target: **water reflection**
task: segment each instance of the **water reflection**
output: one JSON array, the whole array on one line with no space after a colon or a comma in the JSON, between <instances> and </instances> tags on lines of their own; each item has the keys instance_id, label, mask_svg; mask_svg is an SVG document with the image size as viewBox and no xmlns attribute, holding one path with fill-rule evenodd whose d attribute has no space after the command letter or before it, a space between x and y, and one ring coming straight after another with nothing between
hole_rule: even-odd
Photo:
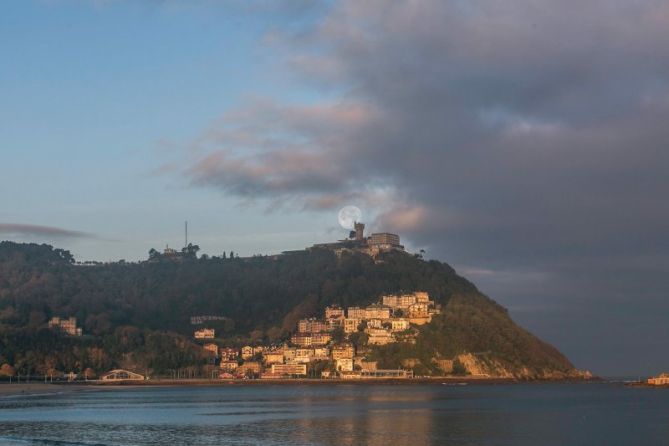
<instances>
[{"instance_id":1,"label":"water reflection","mask_svg":"<svg viewBox=\"0 0 669 446\"><path fill-rule=\"evenodd\" d=\"M150 388L56 395L46 397L0 400L0 444L121 445L334 445L457 445L616 444L664 444L668 438L669 392L654 392L603 385L546 385L461 387L406 385L402 386L291 386L184 388Z\"/></svg>"}]
</instances>

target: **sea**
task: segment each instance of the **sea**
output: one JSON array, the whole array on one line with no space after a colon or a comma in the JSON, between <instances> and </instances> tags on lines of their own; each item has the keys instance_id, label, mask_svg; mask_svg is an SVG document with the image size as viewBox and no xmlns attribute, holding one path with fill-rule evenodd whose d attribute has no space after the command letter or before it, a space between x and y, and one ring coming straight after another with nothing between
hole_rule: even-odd
<instances>
[{"instance_id":1,"label":"sea","mask_svg":"<svg viewBox=\"0 0 669 446\"><path fill-rule=\"evenodd\" d=\"M543 383L476 385L441 384L417 385L272 385L144 387L0 398L0 445L272 445L529 445L669 445L669 390L626 386L619 383Z\"/></svg>"}]
</instances>

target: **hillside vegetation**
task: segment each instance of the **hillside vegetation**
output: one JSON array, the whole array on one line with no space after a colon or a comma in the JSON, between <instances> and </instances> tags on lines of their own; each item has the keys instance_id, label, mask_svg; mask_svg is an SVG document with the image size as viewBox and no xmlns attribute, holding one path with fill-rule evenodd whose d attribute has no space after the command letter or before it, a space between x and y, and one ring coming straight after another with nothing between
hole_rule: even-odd
<instances>
[{"instance_id":1,"label":"hillside vegetation","mask_svg":"<svg viewBox=\"0 0 669 446\"><path fill-rule=\"evenodd\" d=\"M185 367L198 367L206 362L201 350L191 339L194 327L190 323L190 316L211 315L226 317L213 325L221 343L233 345L256 342L272 343L285 340L299 318L319 315L327 305L335 303L344 306L369 304L386 292L425 290L442 308L442 313L421 329L415 345L398 344L374 348L369 355L385 367L398 367L408 358L416 358L426 373L435 373L434 358L475 358L478 367L493 374L526 377L561 377L576 374L570 362L556 350L513 323L505 309L480 293L473 284L458 275L445 263L423 260L404 253L387 253L376 262L366 255L352 254L338 258L329 250L317 249L276 257L187 259L182 261L162 261L85 266L75 265L69 252L42 245L1 242L0 247L0 364L8 363L24 373L51 370L79 371L89 368L99 372L122 364L149 369L158 374ZM53 316L76 317L85 334L81 337L66 337L47 328L47 320Z\"/></svg>"}]
</instances>

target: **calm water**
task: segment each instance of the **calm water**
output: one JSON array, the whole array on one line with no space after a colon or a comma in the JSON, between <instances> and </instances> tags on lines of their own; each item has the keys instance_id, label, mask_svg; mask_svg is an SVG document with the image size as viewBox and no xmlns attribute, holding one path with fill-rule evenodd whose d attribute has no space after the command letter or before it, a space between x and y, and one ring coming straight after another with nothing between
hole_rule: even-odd
<instances>
[{"instance_id":1,"label":"calm water","mask_svg":"<svg viewBox=\"0 0 669 446\"><path fill-rule=\"evenodd\" d=\"M483 386L406 385L398 386L282 386L145 388L0 399L0 445L6 445L303 445L552 445L669 445L669 389L630 388L609 384L531 384Z\"/></svg>"}]
</instances>

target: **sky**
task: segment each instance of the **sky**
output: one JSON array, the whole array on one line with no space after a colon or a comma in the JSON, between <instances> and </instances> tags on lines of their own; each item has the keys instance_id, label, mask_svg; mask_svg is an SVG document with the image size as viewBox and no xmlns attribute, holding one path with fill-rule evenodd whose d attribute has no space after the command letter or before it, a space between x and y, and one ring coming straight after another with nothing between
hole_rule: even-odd
<instances>
[{"instance_id":1,"label":"sky","mask_svg":"<svg viewBox=\"0 0 669 446\"><path fill-rule=\"evenodd\" d=\"M337 223L337 211L345 205L358 205L369 230L397 232L410 250L425 249L427 257L445 261L508 309L514 320L564 352L578 366L606 376L648 374L669 370L669 248L669 151L669 2L656 0L507 0L409 0L323 1L301 0L19 0L3 2L0 28L0 239L45 242L71 250L79 260L143 260L151 247L183 246L183 222L188 219L190 239L212 256L233 250L241 255L281 252L347 236Z\"/></svg>"}]
</instances>

